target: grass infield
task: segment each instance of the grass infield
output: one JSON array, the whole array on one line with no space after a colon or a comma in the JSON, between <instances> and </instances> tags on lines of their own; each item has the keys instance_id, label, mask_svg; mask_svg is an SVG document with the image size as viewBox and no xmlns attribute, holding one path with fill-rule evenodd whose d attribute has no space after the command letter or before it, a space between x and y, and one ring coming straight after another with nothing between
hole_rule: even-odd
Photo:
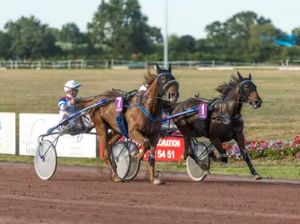
<instances>
[{"instance_id":1,"label":"grass infield","mask_svg":"<svg viewBox=\"0 0 300 224\"><path fill-rule=\"evenodd\" d=\"M0 70L0 112L15 112L19 113L23 112L36 113L57 113L57 101L59 97L63 95L63 86L66 81L72 79L77 79L82 85L79 95L85 97L99 94L107 89L118 88L125 90L131 90L139 88L143 80L143 76L146 70L11 70ZM244 76L252 73L253 80L263 101L262 108L255 110L249 105L245 104L242 112L245 123L245 135L247 140L292 140L293 136L300 133L300 118L299 114L300 108L299 86L300 82L300 71L258 70L242 70L240 71ZM173 73L180 84L180 88L181 100L191 97L199 93L201 97L208 98L219 96L215 89L218 85L229 81L231 73L235 71L213 71L179 70L174 69Z\"/></svg>"}]
</instances>

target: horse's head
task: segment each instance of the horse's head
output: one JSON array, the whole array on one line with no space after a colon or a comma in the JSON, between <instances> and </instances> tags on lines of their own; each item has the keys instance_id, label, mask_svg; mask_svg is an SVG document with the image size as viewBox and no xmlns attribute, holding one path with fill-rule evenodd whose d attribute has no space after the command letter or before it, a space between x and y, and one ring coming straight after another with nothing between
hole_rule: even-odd
<instances>
[{"instance_id":1,"label":"horse's head","mask_svg":"<svg viewBox=\"0 0 300 224\"><path fill-rule=\"evenodd\" d=\"M160 68L158 64L156 64L157 74L158 92L158 97L162 97L163 99L164 100L172 102L176 102L178 100L179 96L179 84L176 80L174 76L172 74L171 68L170 64L168 70L162 69Z\"/></svg>"},{"instance_id":2,"label":"horse's head","mask_svg":"<svg viewBox=\"0 0 300 224\"><path fill-rule=\"evenodd\" d=\"M238 71L237 74L239 81L239 87L240 101L243 102L247 102L251 105L252 105L254 109L256 109L260 107L262 103L262 101L257 91L256 85L253 83L251 74L249 74L248 78L244 78Z\"/></svg>"}]
</instances>

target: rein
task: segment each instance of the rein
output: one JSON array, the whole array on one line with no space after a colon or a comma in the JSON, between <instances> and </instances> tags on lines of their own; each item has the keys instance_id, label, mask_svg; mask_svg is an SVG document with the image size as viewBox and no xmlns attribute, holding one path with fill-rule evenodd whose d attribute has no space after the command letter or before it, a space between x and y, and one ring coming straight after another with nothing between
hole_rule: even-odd
<instances>
[{"instance_id":1,"label":"rein","mask_svg":"<svg viewBox=\"0 0 300 224\"><path fill-rule=\"evenodd\" d=\"M92 100L98 97L110 97L114 99L118 96L114 97L110 96L112 95L105 94L101 94L99 95L86 97L81 99L85 100L89 100L90 97L91 99ZM134 95L134 97L137 97L151 99L149 98L154 99L164 99L164 97L158 97L142 96ZM122 97L124 96L123 94Z\"/></svg>"},{"instance_id":2,"label":"rein","mask_svg":"<svg viewBox=\"0 0 300 224\"><path fill-rule=\"evenodd\" d=\"M161 119L162 123L164 123L172 119L182 116L190 116L195 114L199 112L199 108L196 106L197 107L193 107L189 108L186 110L185 111L170 115L165 118ZM239 114L232 116L227 115L222 113L222 111L221 110L221 114L218 116L208 118L205 120L224 120L224 119L228 121L228 119L230 124L230 121L239 120L242 116L243 115ZM245 103L243 102L236 102L239 103ZM220 97L217 101L221 99ZM212 110L214 110L213 109L209 109ZM211 108L211 106L209 107ZM228 123L227 121L226 123Z\"/></svg>"},{"instance_id":3,"label":"rein","mask_svg":"<svg viewBox=\"0 0 300 224\"><path fill-rule=\"evenodd\" d=\"M171 85L177 85L177 88L179 84L174 77L170 72L163 72L159 74L156 76L158 88L157 96L155 97L149 96L145 96L144 93L146 93L141 91L133 94L132 97L138 97L140 98L139 102L134 104L135 105L128 106L130 105L124 105L125 108L129 109L134 107L138 107L150 122L150 125L156 121L161 119L162 111L161 107L160 110L160 114L154 117L143 104L142 100L145 99L159 99L161 100L165 98L165 90ZM122 93L117 96L112 96L112 94L101 94L94 96L83 98L83 100L93 100L99 97L106 97L115 98L120 96L124 99L125 97L125 100L129 94L130 96L130 93L124 93L126 94ZM142 94L137 94L140 93Z\"/></svg>"}]
</instances>

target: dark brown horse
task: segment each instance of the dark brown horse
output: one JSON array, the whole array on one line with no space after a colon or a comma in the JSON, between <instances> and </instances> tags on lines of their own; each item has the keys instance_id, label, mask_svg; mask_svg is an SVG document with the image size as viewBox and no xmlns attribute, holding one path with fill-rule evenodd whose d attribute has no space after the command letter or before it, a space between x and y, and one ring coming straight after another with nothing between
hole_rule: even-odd
<instances>
[{"instance_id":1,"label":"dark brown horse","mask_svg":"<svg viewBox=\"0 0 300 224\"><path fill-rule=\"evenodd\" d=\"M216 90L221 93L220 97L210 101L197 97L188 99L172 106L168 107L168 112L174 114L185 111L191 108L196 108L200 104L204 103L208 104L208 118L204 120L199 118L197 113L189 114L172 119L185 138L185 160L188 155L196 159L191 148L191 138L204 136L208 138L221 155L221 159L223 162L227 162L227 156L226 151L222 148L222 143L234 139L238 144L242 156L254 178L259 179L261 178L252 166L250 159L245 149L245 142L243 130L244 124L241 113L243 103L250 103L254 109L260 108L262 101L252 80L251 73L247 78L243 78L238 71L237 76L233 76L229 83L218 86Z\"/></svg>"},{"instance_id":2,"label":"dark brown horse","mask_svg":"<svg viewBox=\"0 0 300 224\"><path fill-rule=\"evenodd\" d=\"M157 74L152 82L148 81L154 75L148 71L148 75L145 76L146 82L150 84L149 88L145 91L129 93L118 90L110 90L105 92L98 96L87 99L81 99L77 104L77 108L81 109L93 104L103 98L112 99L111 102L103 106L94 109L89 112L91 118L95 126L99 140L103 148L105 161L108 163L112 173L112 180L117 181L121 180L116 174L116 168L114 163L110 164L108 156L110 146L120 138L120 136L125 135L141 145L144 150L139 152L137 158L142 159L146 150L150 149L149 164L149 179L151 183L158 184L162 182L156 177L155 168L155 148L158 142L160 136L161 122L161 114L162 116L161 105L162 99L173 102L177 101L179 94L179 84L175 79L171 72L171 67L167 70L163 70L157 64ZM124 109L121 113L116 112L115 97L122 97L124 101ZM120 125L117 120L121 120L124 125ZM111 132L109 135L109 128Z\"/></svg>"}]
</instances>

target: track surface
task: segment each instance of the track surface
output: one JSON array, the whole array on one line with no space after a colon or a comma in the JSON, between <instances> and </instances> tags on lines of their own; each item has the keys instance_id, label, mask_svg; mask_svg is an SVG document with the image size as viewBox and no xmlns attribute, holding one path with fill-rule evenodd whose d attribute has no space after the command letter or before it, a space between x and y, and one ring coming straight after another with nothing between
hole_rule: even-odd
<instances>
[{"instance_id":1,"label":"track surface","mask_svg":"<svg viewBox=\"0 0 300 224\"><path fill-rule=\"evenodd\" d=\"M173 223L256 223L300 223L300 182L270 181L271 180L255 181L245 178L233 178L218 176L211 176L201 183L192 182L185 174L165 174L161 176L167 183L161 186L154 186L144 180L145 175L141 174L135 181L128 183L114 183L109 180L107 171L96 168L59 167L53 179L49 181L41 181L36 175L32 165L0 163L0 223L124 223Z\"/></svg>"}]
</instances>

